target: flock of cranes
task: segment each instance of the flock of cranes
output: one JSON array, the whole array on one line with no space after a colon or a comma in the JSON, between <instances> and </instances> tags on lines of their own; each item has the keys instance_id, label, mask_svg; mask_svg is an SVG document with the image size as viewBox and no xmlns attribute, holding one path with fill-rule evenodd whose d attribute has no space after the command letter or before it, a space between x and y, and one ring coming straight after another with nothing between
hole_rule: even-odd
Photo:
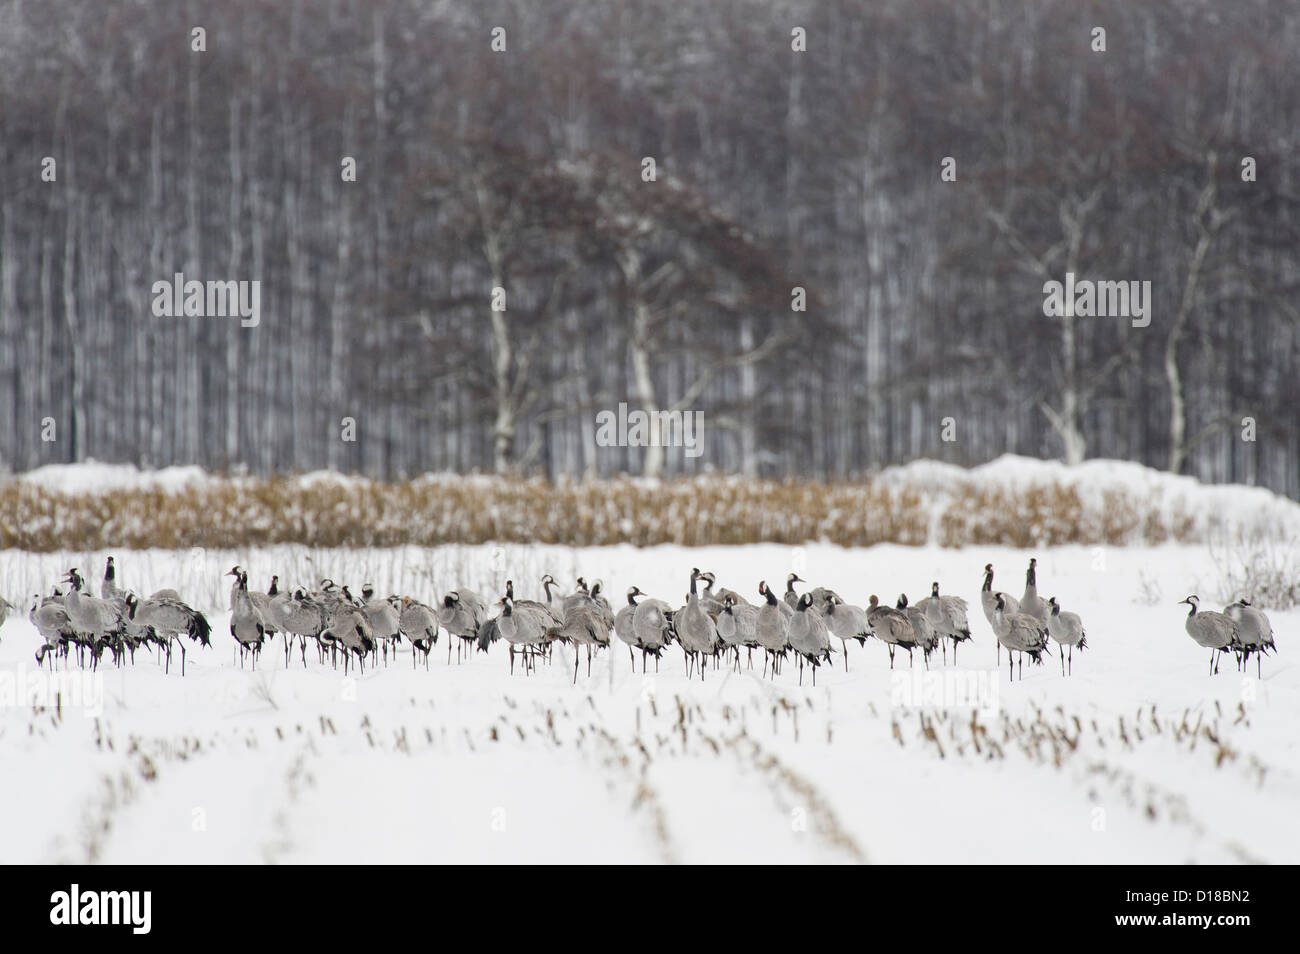
<instances>
[{"instance_id":1,"label":"flock of cranes","mask_svg":"<svg viewBox=\"0 0 1300 954\"><path fill-rule=\"evenodd\" d=\"M598 582L577 578L575 591L564 596L550 574L540 580L545 601L517 598L512 580L494 603L470 589L453 589L432 606L409 596L378 596L370 583L358 595L326 578L315 587L281 588L275 575L266 591L249 590L247 572L237 565L231 569L230 628L241 663L255 663L267 641L280 636L287 668L296 647L305 668L309 643L320 661L364 668L367 659L387 662L403 637L412 645L412 666L422 655L426 668L440 632L448 633L448 663L455 645L458 657L505 641L513 674L517 655L525 672L550 659L556 642L573 647L575 684L584 649L590 676L592 656L616 639L627 646L634 671L639 651L643 670L673 642L684 652L688 675L704 679L710 661L740 669L743 654L751 668L755 649L763 652L763 675L775 678L791 655L798 664L800 685L807 667L815 684L818 667L831 663L837 640L848 670L848 645L874 638L886 644L892 670L897 651L920 652L927 669L936 650L946 659L950 642L955 665L959 645L972 639L965 599L942 593L934 581L929 596L912 605L904 593L890 607L871 594L867 607L854 606L832 590L818 586L799 594L795 585L806 582L791 572L781 597L760 580L755 603L718 583L714 573L692 568L684 604L676 607L631 586L624 605L615 613ZM173 648L180 648L182 676L185 670L185 639L209 647L210 622L170 588L144 598L119 586L113 557L108 558L98 598L90 593L79 570L72 568L48 597L35 596L28 616L45 642L35 651L38 665L57 656L96 667L106 650L118 666L143 646L158 653L169 671ZM1040 666L1051 642L1057 645L1063 675L1072 674L1072 650L1087 648L1081 616L1037 595L1037 560L1030 559L1021 598L993 589L993 564L985 565L980 605L1001 649L1007 649L1009 677L1022 676L1025 656ZM1201 611L1193 594L1185 629L1197 644L1211 650L1211 674L1217 673L1222 653L1233 652L1242 671L1250 660L1276 650L1269 618L1243 599L1218 612ZM0 625L14 607L0 598Z\"/></svg>"}]
</instances>

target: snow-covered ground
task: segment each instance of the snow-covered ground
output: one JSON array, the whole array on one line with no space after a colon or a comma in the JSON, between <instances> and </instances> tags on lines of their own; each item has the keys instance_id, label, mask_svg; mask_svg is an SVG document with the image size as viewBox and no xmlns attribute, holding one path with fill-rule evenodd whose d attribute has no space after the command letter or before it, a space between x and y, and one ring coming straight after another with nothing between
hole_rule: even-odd
<instances>
[{"instance_id":1,"label":"snow-covered ground","mask_svg":"<svg viewBox=\"0 0 1300 954\"><path fill-rule=\"evenodd\" d=\"M686 550L499 546L320 552L285 546L252 552L116 552L122 584L144 592L169 584L212 615L214 648L189 653L185 678L143 655L119 670L107 664L89 684L62 675L61 699L20 697L49 688L31 658L39 639L25 617L30 598L74 565L97 582L105 554L0 554L0 594L29 601L0 629L0 692L19 690L0 710L0 861L213 862L424 861L1300 862L1300 672L1294 661L1300 611L1272 613L1280 654L1264 660L1262 680L1236 672L1230 658L1216 677L1183 627L1186 594L1221 603L1221 574L1204 547L1062 548L1038 551L1040 591L1083 615L1090 645L1063 679L1056 655L1009 683L977 601L982 565L995 563L998 587L1019 594L1028 553L1013 550L757 545ZM791 662L775 680L724 666L688 683L680 651L667 651L657 673L633 672L625 647L617 644L572 684L572 657L562 649L533 675L509 674L504 646L449 665L444 635L427 670L403 655L353 678L314 659L286 667L277 642L265 652L255 673L237 665L224 611L227 582L219 575L238 561L260 588L274 571L290 584L325 577L428 598L460 584L496 593L508 575L533 598L542 572L602 578L616 606L631 583L678 604L692 566L714 570L721 584L755 597L759 578L780 587L790 570L863 604L869 595L923 597L932 579L971 602L974 637L956 665L933 661L945 684L890 670L885 646L872 640L819 673L815 689Z\"/></svg>"},{"instance_id":2,"label":"snow-covered ground","mask_svg":"<svg viewBox=\"0 0 1300 954\"><path fill-rule=\"evenodd\" d=\"M950 496L963 487L1019 493L1035 487L1058 486L1075 488L1086 508L1106 507L1114 495L1157 501L1166 517L1184 513L1210 524L1216 522L1248 530L1292 533L1300 529L1300 504L1265 488L1235 484L1205 484L1190 476L1173 474L1130 461L1093 458L1073 467L1059 461L1005 454L987 463L967 469L952 464L922 459L882 471L880 480L893 489L907 489L939 497Z\"/></svg>"}]
</instances>

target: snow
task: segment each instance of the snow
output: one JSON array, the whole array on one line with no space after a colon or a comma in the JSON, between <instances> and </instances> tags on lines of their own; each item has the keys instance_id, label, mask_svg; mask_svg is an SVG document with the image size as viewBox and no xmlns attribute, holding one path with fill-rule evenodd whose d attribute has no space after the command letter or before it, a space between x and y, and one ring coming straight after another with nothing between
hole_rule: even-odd
<instances>
[{"instance_id":1,"label":"snow","mask_svg":"<svg viewBox=\"0 0 1300 954\"><path fill-rule=\"evenodd\" d=\"M0 842L6 862L623 861L1199 863L1300 860L1300 738L1300 668L1292 661L1300 611L1271 613L1280 653L1243 675L1226 659L1218 676L1208 675L1208 657L1184 633L1184 595L1220 602L1221 571L1204 547L1053 548L1038 551L1040 591L1083 615L1089 644L1065 679L1055 654L1010 683L977 602L982 566L994 562L997 587L1019 594L1028 553L1004 548L875 547L862 550L811 544L696 548L497 546L381 550L115 551L123 584L144 592L169 584L211 613L214 646L189 652L185 678L142 652L133 666L101 668L102 712L65 706L61 717L22 700L0 707L0 760L13 783L0 787ZM722 666L689 683L676 647L648 675L632 670L625 647L617 643L573 680L573 656L562 648L532 676L510 675L503 646L458 662L442 636L427 670L408 656L347 676L309 655L286 668L280 643L271 643L253 672L236 663L223 610L229 581L219 575L238 561L262 587L274 571L291 584L324 575L429 599L460 584L497 594L509 574L523 596L540 597L539 576L603 578L616 607L628 585L680 604L692 565L716 571L720 583L755 599L759 578L781 588L790 569L855 601L924 596L932 579L970 602L974 641L933 670L986 681L982 707L909 703L907 657L891 675L886 648L874 639L819 672L815 689L792 661L775 680ZM0 553L0 592L12 599L47 587L73 563L98 580L105 555ZM33 677L36 636L23 608L0 629L0 675ZM973 748L972 720L988 734Z\"/></svg>"},{"instance_id":2,"label":"snow","mask_svg":"<svg viewBox=\"0 0 1300 954\"><path fill-rule=\"evenodd\" d=\"M203 468L196 466L177 466L154 470L143 470L132 464L108 464L91 461L72 464L50 464L27 472L16 478L21 482L53 492L72 495L99 493L123 490L157 490L169 493L177 493L191 487L209 482L214 479Z\"/></svg>"},{"instance_id":3,"label":"snow","mask_svg":"<svg viewBox=\"0 0 1300 954\"><path fill-rule=\"evenodd\" d=\"M932 460L918 460L883 470L877 478L885 488L897 491L904 489L930 496L940 511L946 501L965 488L1019 494L1034 488L1065 487L1075 489L1087 511L1103 511L1115 495L1122 494L1132 501L1153 501L1165 520L1185 514L1196 520L1202 538L1214 530L1232 535L1262 535L1271 539L1288 539L1300 534L1300 504L1265 488L1232 484L1218 485L1202 484L1193 477L1176 475L1129 461L1094 459L1072 467L1061 462L1008 454L970 469Z\"/></svg>"},{"instance_id":4,"label":"snow","mask_svg":"<svg viewBox=\"0 0 1300 954\"><path fill-rule=\"evenodd\" d=\"M329 487L358 488L367 486L372 483L369 479L361 476L326 470L315 470L296 476L291 480L298 486L304 488Z\"/></svg>"}]
</instances>

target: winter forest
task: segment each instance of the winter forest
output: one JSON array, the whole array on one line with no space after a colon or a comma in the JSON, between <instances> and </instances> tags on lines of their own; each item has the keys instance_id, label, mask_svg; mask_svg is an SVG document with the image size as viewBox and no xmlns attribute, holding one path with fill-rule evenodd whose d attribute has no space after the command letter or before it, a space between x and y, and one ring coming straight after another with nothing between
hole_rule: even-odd
<instances>
[{"instance_id":1,"label":"winter forest","mask_svg":"<svg viewBox=\"0 0 1300 954\"><path fill-rule=\"evenodd\" d=\"M585 476L719 472L761 477L851 478L919 456L972 465L1008 452L1070 461L1119 457L1217 482L1255 483L1300 497L1300 267L1297 263L1300 7L1268 0L1141 2L1057 0L565 0L225 0L0 0L0 470L87 459L268 473L328 468L395 480L431 470ZM702 453L597 445L596 415L624 403L636 409L703 412ZM155 315L153 286L184 280L261 283L259 319ZM1148 317L1044 314L1044 284L1068 279L1148 284Z\"/></svg>"}]
</instances>

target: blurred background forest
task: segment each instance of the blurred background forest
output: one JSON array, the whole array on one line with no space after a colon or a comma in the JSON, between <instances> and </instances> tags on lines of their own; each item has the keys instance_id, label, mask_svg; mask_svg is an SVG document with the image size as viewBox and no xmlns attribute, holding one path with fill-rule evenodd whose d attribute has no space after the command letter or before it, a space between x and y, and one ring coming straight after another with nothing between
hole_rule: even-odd
<instances>
[{"instance_id":1,"label":"blurred background forest","mask_svg":"<svg viewBox=\"0 0 1300 954\"><path fill-rule=\"evenodd\" d=\"M586 476L720 471L752 477L852 478L918 456L972 464L1010 452L1042 457L1128 459L1214 481L1244 481L1300 497L1300 336L1296 141L1300 131L1300 4L1267 0L872 0L222 0L0 0L0 470L87 459L270 473L329 468L393 480L432 470ZM595 446L595 413L618 405L704 411L704 455ZM262 281L261 322L153 316L151 286L179 271L189 279ZM1151 281L1151 326L1119 318L1045 318L1042 285L1069 272L1092 279ZM489 308L492 287L507 289L507 311ZM356 419L356 443L340 440L341 418ZM44 156L56 158L57 182L40 180ZM793 287L807 289L807 311L791 311ZM956 159L956 182L940 181L943 157ZM356 158L357 181L342 181L342 157ZM190 50L193 27L206 30L206 53ZM658 181L642 181L642 158L655 158ZM791 50L793 28L806 29L807 52ZM492 51L492 28L505 28L506 52ZM1242 440L1242 418L1255 419L1257 441ZM41 441L44 418L56 421L57 441ZM1106 52L1091 49L1096 26L1106 28ZM1256 181L1242 181L1244 157L1255 160ZM957 440L940 439L948 416Z\"/></svg>"}]
</instances>

